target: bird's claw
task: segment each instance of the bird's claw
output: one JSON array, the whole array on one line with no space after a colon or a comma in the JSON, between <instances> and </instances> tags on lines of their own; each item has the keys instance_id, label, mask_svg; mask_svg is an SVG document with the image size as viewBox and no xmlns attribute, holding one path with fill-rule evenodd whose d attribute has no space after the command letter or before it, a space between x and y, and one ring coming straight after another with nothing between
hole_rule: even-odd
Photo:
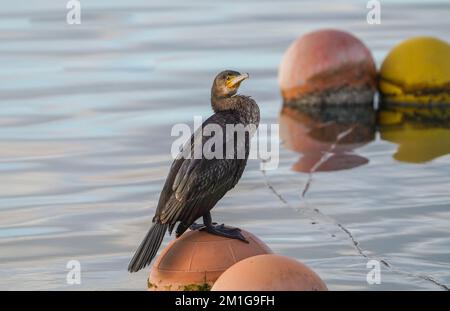
<instances>
[{"instance_id":1,"label":"bird's claw","mask_svg":"<svg viewBox=\"0 0 450 311\"><path fill-rule=\"evenodd\" d=\"M240 228L228 226L224 226L226 225L222 223L222 224L217 226L218 228L227 230L231 231L235 231L235 230L240 232L241 230ZM215 224L217 223L213 223L213 225Z\"/></svg>"},{"instance_id":2,"label":"bird's claw","mask_svg":"<svg viewBox=\"0 0 450 311\"><path fill-rule=\"evenodd\" d=\"M200 231L206 228L207 227L203 224L199 224L196 223L192 224L189 228L190 230L195 231Z\"/></svg>"},{"instance_id":3,"label":"bird's claw","mask_svg":"<svg viewBox=\"0 0 450 311\"><path fill-rule=\"evenodd\" d=\"M228 227L223 224L219 225L207 226L205 228L201 229L206 231L209 233L228 238L241 240L242 242L249 243L249 241L242 235L241 230L241 229L233 227Z\"/></svg>"}]
</instances>

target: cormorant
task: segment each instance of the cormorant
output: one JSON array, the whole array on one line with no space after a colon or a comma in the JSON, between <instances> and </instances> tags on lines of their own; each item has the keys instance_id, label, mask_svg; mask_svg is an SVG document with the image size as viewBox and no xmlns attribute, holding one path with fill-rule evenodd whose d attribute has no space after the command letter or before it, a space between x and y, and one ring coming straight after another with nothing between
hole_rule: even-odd
<instances>
[{"instance_id":1,"label":"cormorant","mask_svg":"<svg viewBox=\"0 0 450 311\"><path fill-rule=\"evenodd\" d=\"M215 77L211 91L211 103L214 114L206 120L185 145L178 156L173 162L160 196L156 211L151 228L138 248L127 269L131 272L136 272L149 264L156 254L167 230L171 233L177 223L176 236L177 238L189 228L193 230L204 230L213 234L241 240L248 243L238 228L233 228L217 224L212 222L210 211L223 196L237 184L245 168L250 150L250 139L259 124L260 115L258 106L254 100L247 96L238 95L237 91L241 82L249 77L249 75L229 70L220 73ZM225 152L223 157L210 158L202 154L198 159L192 155L196 140L200 139L202 148L213 136L205 136L202 130L209 125L219 125L223 131L224 138L222 146L215 146L211 150L221 147ZM253 127L252 131L248 132L242 136L235 132L230 135L226 129L228 125L249 127ZM200 217L203 217L203 225L193 223ZM230 139L233 139L232 150L227 149Z\"/></svg>"}]
</instances>

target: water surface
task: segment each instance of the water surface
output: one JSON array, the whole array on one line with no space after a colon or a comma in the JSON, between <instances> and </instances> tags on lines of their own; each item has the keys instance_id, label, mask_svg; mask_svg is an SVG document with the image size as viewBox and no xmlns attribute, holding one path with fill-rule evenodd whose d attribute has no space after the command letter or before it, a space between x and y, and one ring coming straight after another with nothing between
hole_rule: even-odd
<instances>
[{"instance_id":1,"label":"water surface","mask_svg":"<svg viewBox=\"0 0 450 311\"><path fill-rule=\"evenodd\" d=\"M370 48L378 66L393 45L411 36L432 35L448 41L450 37L449 3L444 1L430 2L382 1L382 25L367 25L365 1L194 1L83 1L81 25L66 25L64 1L5 1L0 12L0 181L0 289L44 290L103 289L146 289L146 270L130 276L126 270L130 257L148 228L170 163L171 131L173 123L184 122L192 126L194 115L210 116L209 93L212 79L219 70L229 68L251 73L251 79L242 85L241 92L255 98L261 107L262 122L275 123L280 120L281 101L277 81L277 68L284 51L297 36L319 28L337 28L353 32ZM377 129L370 127L365 138L342 143L334 152L337 165L326 165L310 174L311 163L298 164L302 156L313 157L327 149L331 142L321 140L319 135L304 138L320 146L313 154L294 148L283 142L278 170L260 172L258 160L250 161L239 185L223 199L213 213L216 220L244 228L256 234L276 252L305 262L321 276L332 290L441 289L431 278L441 284L450 285L450 183L449 128L442 124L434 127L409 126ZM382 265L382 284L370 286L366 281L366 263L371 258L384 259L392 268ZM66 263L74 259L81 262L82 285L68 285ZM325 133L334 133L336 128L330 127ZM173 239L167 235L164 244Z\"/></svg>"}]
</instances>

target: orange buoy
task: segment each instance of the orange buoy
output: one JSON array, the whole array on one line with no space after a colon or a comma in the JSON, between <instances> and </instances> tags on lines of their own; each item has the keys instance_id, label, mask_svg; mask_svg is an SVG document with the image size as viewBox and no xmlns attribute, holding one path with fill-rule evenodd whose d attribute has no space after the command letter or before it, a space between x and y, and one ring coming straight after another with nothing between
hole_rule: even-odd
<instances>
[{"instance_id":1,"label":"orange buoy","mask_svg":"<svg viewBox=\"0 0 450 311\"><path fill-rule=\"evenodd\" d=\"M211 289L214 291L324 291L328 290L326 285L316 273L302 263L294 259L283 256L271 254L266 254L248 258L235 264L224 272L217 280Z\"/></svg>"},{"instance_id":2,"label":"orange buoy","mask_svg":"<svg viewBox=\"0 0 450 311\"><path fill-rule=\"evenodd\" d=\"M158 291L203 290L209 290L218 277L227 269L234 264L246 258L257 255L273 253L269 247L255 236L247 231L241 230L242 233L249 243L245 243L239 240L222 237L210 234L203 231L189 231L185 233L179 238L174 240L164 249L155 262L151 270L148 282L149 290Z\"/></svg>"},{"instance_id":3,"label":"orange buoy","mask_svg":"<svg viewBox=\"0 0 450 311\"><path fill-rule=\"evenodd\" d=\"M279 83L284 102L291 105L312 104L351 104L372 103L376 87L376 67L369 49L356 37L346 32L329 29L312 32L300 37L291 44L284 55L279 70Z\"/></svg>"}]
</instances>

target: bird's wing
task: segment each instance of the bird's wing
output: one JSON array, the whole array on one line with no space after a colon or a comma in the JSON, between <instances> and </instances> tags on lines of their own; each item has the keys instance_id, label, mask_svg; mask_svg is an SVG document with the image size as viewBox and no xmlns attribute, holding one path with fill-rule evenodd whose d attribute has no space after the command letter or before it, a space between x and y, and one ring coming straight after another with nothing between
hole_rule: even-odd
<instances>
[{"instance_id":1,"label":"bird's wing","mask_svg":"<svg viewBox=\"0 0 450 311\"><path fill-rule=\"evenodd\" d=\"M237 172L236 161L232 159L205 159L204 157L197 159L192 157L183 158L182 153L190 150L193 156L194 140L201 139L203 145L211 138L202 134L200 128L193 135L173 164L162 193L158 205L157 216L160 222L172 224L182 219L186 213L190 214L194 212L198 204L225 192L234 187L240 176ZM206 125L211 123L220 124L224 124L236 122L236 119L226 114L215 114L203 123L202 128ZM225 150L228 137L223 140L223 148ZM245 148L245 144L237 143L237 148Z\"/></svg>"},{"instance_id":2,"label":"bird's wing","mask_svg":"<svg viewBox=\"0 0 450 311\"><path fill-rule=\"evenodd\" d=\"M196 213L196 208L201 208L200 203L212 200L217 196L220 196L230 189L234 186L234 175L231 166L230 160L194 160L193 166L188 165L190 161L184 161L189 170L183 171L180 170L180 182L173 185L172 194L166 203L164 208L159 216L161 223L173 223L184 219L192 213Z\"/></svg>"}]
</instances>

